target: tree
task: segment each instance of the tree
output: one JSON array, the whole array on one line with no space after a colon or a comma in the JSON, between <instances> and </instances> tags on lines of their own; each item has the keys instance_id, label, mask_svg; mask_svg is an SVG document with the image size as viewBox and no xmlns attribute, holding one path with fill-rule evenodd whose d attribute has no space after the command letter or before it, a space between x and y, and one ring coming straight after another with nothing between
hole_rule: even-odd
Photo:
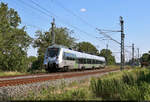
<instances>
[{"instance_id":1,"label":"tree","mask_svg":"<svg viewBox=\"0 0 150 102\"><path fill-rule=\"evenodd\" d=\"M106 61L107 64L110 65L115 64L116 63L114 55L113 57L112 54L111 50L107 49L102 49L100 52L99 56L101 56L105 57Z\"/></svg>"},{"instance_id":2,"label":"tree","mask_svg":"<svg viewBox=\"0 0 150 102\"><path fill-rule=\"evenodd\" d=\"M35 56L29 56L28 59L28 64L29 66L28 67L30 68L27 70L31 72L34 68L35 70L37 66L37 57Z\"/></svg>"},{"instance_id":3,"label":"tree","mask_svg":"<svg viewBox=\"0 0 150 102\"><path fill-rule=\"evenodd\" d=\"M88 42L81 42L77 44L77 50L81 52L90 53L88 54L98 55L98 51L96 47L90 43Z\"/></svg>"},{"instance_id":4,"label":"tree","mask_svg":"<svg viewBox=\"0 0 150 102\"><path fill-rule=\"evenodd\" d=\"M19 29L18 27L21 22L21 19L18 14L15 10L11 8L9 9L7 5L8 4L1 3L0 6L0 69L5 70L11 71L14 70L22 71L26 69L27 67L27 49L30 44L32 41L32 39L27 33L24 29L26 28L24 27L23 27Z\"/></svg>"},{"instance_id":5,"label":"tree","mask_svg":"<svg viewBox=\"0 0 150 102\"><path fill-rule=\"evenodd\" d=\"M150 63L150 54L148 53L144 53L140 59L141 59L141 62L146 62Z\"/></svg>"},{"instance_id":6,"label":"tree","mask_svg":"<svg viewBox=\"0 0 150 102\"><path fill-rule=\"evenodd\" d=\"M28 59L29 62L32 62L38 59L37 58L36 56L29 56Z\"/></svg>"},{"instance_id":7,"label":"tree","mask_svg":"<svg viewBox=\"0 0 150 102\"><path fill-rule=\"evenodd\" d=\"M34 42L33 46L34 48L38 48L38 58L37 63L40 63L37 65L37 69L38 68L42 67L44 58L44 54L46 50L46 48L52 44L51 41L52 43L51 37L52 39L51 34L51 28L49 32L45 32L37 31L36 34L37 38ZM54 28L55 38L55 42L56 44L65 46L71 48L75 46L75 39L69 35L73 33L73 31L68 30L70 29L59 27L61 28L56 28L58 27Z\"/></svg>"}]
</instances>

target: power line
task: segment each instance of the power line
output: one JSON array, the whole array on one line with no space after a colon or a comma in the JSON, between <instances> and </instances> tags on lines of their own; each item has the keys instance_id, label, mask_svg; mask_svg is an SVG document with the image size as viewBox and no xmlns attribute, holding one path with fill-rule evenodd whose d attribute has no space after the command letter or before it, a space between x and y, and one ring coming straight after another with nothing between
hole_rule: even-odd
<instances>
[{"instance_id":1,"label":"power line","mask_svg":"<svg viewBox=\"0 0 150 102\"><path fill-rule=\"evenodd\" d=\"M71 26L71 27L76 29L84 34L87 34L86 37L89 36L96 38L95 37L91 35L91 34L84 31L79 28L68 23L65 23L67 22L61 19L59 18L61 17L59 17L55 14L51 12L50 13L56 17L57 17L58 20L70 26ZM48 13L50 12L46 9L40 6L39 4L32 0L32 3L46 12ZM35 9L34 7L33 9ZM26 4L27 4L27 3L26 2ZM29 5L28 4L28 6L29 6ZM30 4L30 6L31 6L31 5ZM44 14L45 14L45 13L44 12ZM47 16L48 16L48 15L47 14ZM49 16L50 16L50 15L49 14ZM52 16L51 15L51 17L52 17Z\"/></svg>"},{"instance_id":2,"label":"power line","mask_svg":"<svg viewBox=\"0 0 150 102\"><path fill-rule=\"evenodd\" d=\"M60 20L60 18L56 15L53 13L42 7L39 4L32 0L31 1L33 4L45 11L46 11L44 12L39 9L41 12L42 13L48 16L53 17L52 15L53 15L58 18L58 20L63 21L64 24L64 20ZM92 35L80 29L81 29L70 24L65 22L67 25L69 25L74 28L83 33L88 34L86 36L91 36L92 38L93 36L91 36ZM28 4L24 2L27 6L31 7L32 9L37 9L31 6L31 5L29 5ZM52 15L49 15L49 11ZM44 13L47 12L47 13ZM113 40L112 38L111 39ZM94 37L95 38L95 37Z\"/></svg>"},{"instance_id":3,"label":"power line","mask_svg":"<svg viewBox=\"0 0 150 102\"><path fill-rule=\"evenodd\" d=\"M79 16L75 14L75 13L64 6L62 5L63 4L57 1L59 0L55 0L56 3L62 8L66 11L73 15L74 16L78 18L87 25L94 28L95 30L96 27L89 23L85 20ZM102 29L100 30L107 32L105 31L110 32L122 32L119 30L110 30Z\"/></svg>"},{"instance_id":4,"label":"power line","mask_svg":"<svg viewBox=\"0 0 150 102\"><path fill-rule=\"evenodd\" d=\"M76 29L81 32L86 33L84 34L89 34L86 36L90 35L90 36L92 35L88 33L84 31L79 28L68 23L65 23L67 22L61 19L59 18L61 17L59 17L55 14L54 13L49 11L41 6L37 3L35 1L31 0L32 3L43 10L48 13L50 12L52 15L55 15L50 17L57 17L58 20ZM94 36L92 36L92 37L93 37Z\"/></svg>"},{"instance_id":5,"label":"power line","mask_svg":"<svg viewBox=\"0 0 150 102\"><path fill-rule=\"evenodd\" d=\"M85 20L76 14L72 11L67 8L63 5L62 4L62 3L57 1L57 0L54 1L62 8L66 11L79 19L84 23L89 26L94 28L95 30L96 27L89 23Z\"/></svg>"},{"instance_id":6,"label":"power line","mask_svg":"<svg viewBox=\"0 0 150 102\"><path fill-rule=\"evenodd\" d=\"M79 16L75 14L75 13L63 6L60 2L56 1L54 2L57 2L60 6L61 7L68 12L77 17L83 22L87 25L91 26L89 27L94 27L95 29L95 27L87 22ZM34 1L32 0L30 1L39 7L47 12L49 12L48 10L42 7ZM74 26L69 24L71 26L74 28L79 30L79 31L89 35L92 35L90 34L89 34L86 32ZM117 32L121 32L119 31L108 30L102 29L106 31ZM57 17L57 18L59 17L54 14L55 13L50 12L50 13ZM115 40L110 37L110 39L115 41L117 40ZM117 41L117 43L118 43L118 42Z\"/></svg>"},{"instance_id":7,"label":"power line","mask_svg":"<svg viewBox=\"0 0 150 102\"><path fill-rule=\"evenodd\" d=\"M31 8L45 15L49 17L50 16L52 16L48 14L37 8L36 8L33 6L27 3L22 0L18 0L18 1L24 3L22 4L26 5Z\"/></svg>"},{"instance_id":8,"label":"power line","mask_svg":"<svg viewBox=\"0 0 150 102\"><path fill-rule=\"evenodd\" d=\"M110 39L111 40L112 40L120 45L121 43L114 39L110 36L108 35L100 29L96 28L100 33L101 34Z\"/></svg>"},{"instance_id":9,"label":"power line","mask_svg":"<svg viewBox=\"0 0 150 102\"><path fill-rule=\"evenodd\" d=\"M52 16L53 15L56 16L55 14L51 12L44 8L34 1L32 0L30 0L33 4L45 11L49 14L50 12L52 15L50 15L50 17L55 18Z\"/></svg>"}]
</instances>

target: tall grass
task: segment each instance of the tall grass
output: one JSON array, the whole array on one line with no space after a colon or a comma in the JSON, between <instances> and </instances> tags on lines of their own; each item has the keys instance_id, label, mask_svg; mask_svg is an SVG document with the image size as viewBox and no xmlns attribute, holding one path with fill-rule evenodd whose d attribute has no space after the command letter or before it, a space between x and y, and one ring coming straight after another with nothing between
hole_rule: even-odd
<instances>
[{"instance_id":1,"label":"tall grass","mask_svg":"<svg viewBox=\"0 0 150 102\"><path fill-rule=\"evenodd\" d=\"M114 100L149 100L150 98L150 70L148 69L144 69L140 70L135 70L131 72L122 72L124 73L119 75L121 76L117 77L107 76L107 78L92 79L90 87L93 93L94 94L98 97L100 97L104 100L109 100L107 99Z\"/></svg>"}]
</instances>

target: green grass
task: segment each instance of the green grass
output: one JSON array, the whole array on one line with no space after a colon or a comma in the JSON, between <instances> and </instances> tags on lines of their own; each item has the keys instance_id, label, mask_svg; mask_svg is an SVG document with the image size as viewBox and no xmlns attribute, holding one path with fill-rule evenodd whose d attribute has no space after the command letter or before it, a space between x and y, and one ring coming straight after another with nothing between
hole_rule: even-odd
<instances>
[{"instance_id":1,"label":"green grass","mask_svg":"<svg viewBox=\"0 0 150 102\"><path fill-rule=\"evenodd\" d=\"M103 98L101 99L104 100L149 100L150 98L150 70L148 69L134 69L136 70L128 71L124 71L118 74L111 74L107 75L104 77L97 79L95 79L95 78L91 80L91 84L90 86L92 91L95 96Z\"/></svg>"},{"instance_id":2,"label":"green grass","mask_svg":"<svg viewBox=\"0 0 150 102\"><path fill-rule=\"evenodd\" d=\"M21 75L32 74L45 73L47 72L43 69L41 70L35 70L27 72L23 72L11 71L0 71L0 76L8 76Z\"/></svg>"},{"instance_id":3,"label":"green grass","mask_svg":"<svg viewBox=\"0 0 150 102\"><path fill-rule=\"evenodd\" d=\"M3 72L1 70L0 75L1 76L9 76L20 75L24 75L28 73L19 72L15 71L11 71Z\"/></svg>"},{"instance_id":4,"label":"green grass","mask_svg":"<svg viewBox=\"0 0 150 102\"><path fill-rule=\"evenodd\" d=\"M120 65L107 65L106 68L113 69L120 69ZM126 65L125 64L124 68L130 68L131 69L133 67ZM134 66L134 68L135 68L135 67Z\"/></svg>"}]
</instances>

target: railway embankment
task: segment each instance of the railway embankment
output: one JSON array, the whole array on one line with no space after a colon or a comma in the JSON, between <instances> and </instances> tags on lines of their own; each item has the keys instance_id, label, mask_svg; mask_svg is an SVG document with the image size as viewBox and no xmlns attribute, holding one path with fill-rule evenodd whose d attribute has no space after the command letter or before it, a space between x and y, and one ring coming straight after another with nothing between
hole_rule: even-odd
<instances>
[{"instance_id":1,"label":"railway embankment","mask_svg":"<svg viewBox=\"0 0 150 102\"><path fill-rule=\"evenodd\" d=\"M50 97L53 99L54 97L52 98L51 95L52 97L55 93L57 97L57 95L62 93L62 90L60 89L71 89L72 91L72 88L67 85L69 85L74 83L78 83L73 86L73 89L76 88L74 89L81 87L81 90L80 89L78 90L80 94L80 91L86 90L84 88L82 90L82 84L89 85L91 77L99 77L105 74L107 74L110 72L106 72L106 71L102 73L97 73L97 74L81 76L80 77L64 78L55 80L51 80L42 82L38 82L29 84L25 84L14 86L10 86L0 87L0 94L1 98L0 98L1 100L5 100L9 99L11 100L15 99L19 100L23 99L22 100L26 99L30 100L35 99L35 100L40 99L42 98L43 100L44 98L41 97L49 97L47 96L48 94L51 94ZM86 79L87 80L86 83L88 84L83 83L83 81L84 83ZM87 88L86 91L89 87L89 86L84 86ZM70 92L71 91L67 91L65 92L69 92L68 94L70 94ZM77 95L78 93L78 92L76 93L76 89L75 92ZM63 97L67 97L69 96L65 96ZM45 90L46 92L42 91ZM83 95L84 91L83 93L81 92ZM45 95L46 93L47 95L46 95L46 96ZM69 97L71 97L70 95Z\"/></svg>"}]
</instances>

